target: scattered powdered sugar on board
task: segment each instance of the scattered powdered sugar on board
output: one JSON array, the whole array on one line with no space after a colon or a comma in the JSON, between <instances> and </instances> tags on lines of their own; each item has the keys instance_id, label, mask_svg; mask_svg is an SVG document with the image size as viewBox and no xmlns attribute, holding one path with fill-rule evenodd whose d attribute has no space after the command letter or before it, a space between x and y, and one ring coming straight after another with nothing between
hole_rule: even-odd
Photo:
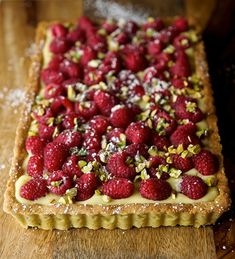
<instances>
[{"instance_id":1,"label":"scattered powdered sugar on board","mask_svg":"<svg viewBox=\"0 0 235 259\"><path fill-rule=\"evenodd\" d=\"M130 20L129 19L133 20L137 22L144 22L149 15L146 11L130 4L129 3L124 5L114 2L106 0L94 0L96 1L91 0L87 0L84 4L85 4L85 9L89 10L90 9L94 9L94 13L96 16L100 16L108 18L122 18L126 20Z\"/></svg>"},{"instance_id":2,"label":"scattered powdered sugar on board","mask_svg":"<svg viewBox=\"0 0 235 259\"><path fill-rule=\"evenodd\" d=\"M9 88L5 86L3 88L2 86L2 91L0 91L0 107L3 109L12 108L15 114L16 113L18 112L18 109L15 108L17 108L23 104L25 100L25 93L24 89L20 88L11 89L7 89Z\"/></svg>"}]
</instances>

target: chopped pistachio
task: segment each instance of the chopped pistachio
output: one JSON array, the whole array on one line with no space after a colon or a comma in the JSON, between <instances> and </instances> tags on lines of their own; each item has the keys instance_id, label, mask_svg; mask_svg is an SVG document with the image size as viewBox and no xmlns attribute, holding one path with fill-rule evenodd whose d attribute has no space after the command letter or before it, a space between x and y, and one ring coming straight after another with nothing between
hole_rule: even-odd
<instances>
[{"instance_id":1,"label":"chopped pistachio","mask_svg":"<svg viewBox=\"0 0 235 259\"><path fill-rule=\"evenodd\" d=\"M101 162L106 163L107 163L108 159L108 152L102 151L101 151L99 155Z\"/></svg>"},{"instance_id":2,"label":"chopped pistachio","mask_svg":"<svg viewBox=\"0 0 235 259\"><path fill-rule=\"evenodd\" d=\"M80 160L78 161L78 165L81 169L82 168L87 165L87 162L84 160Z\"/></svg>"},{"instance_id":3,"label":"chopped pistachio","mask_svg":"<svg viewBox=\"0 0 235 259\"><path fill-rule=\"evenodd\" d=\"M180 154L182 158L185 158L189 156L189 151L187 150L185 150Z\"/></svg>"},{"instance_id":4,"label":"chopped pistachio","mask_svg":"<svg viewBox=\"0 0 235 259\"><path fill-rule=\"evenodd\" d=\"M52 136L54 139L59 133L59 128L57 127L56 126Z\"/></svg>"},{"instance_id":5,"label":"chopped pistachio","mask_svg":"<svg viewBox=\"0 0 235 259\"><path fill-rule=\"evenodd\" d=\"M77 194L77 188L74 187L74 188L67 189L66 191L66 195L72 198L76 196Z\"/></svg>"},{"instance_id":6,"label":"chopped pistachio","mask_svg":"<svg viewBox=\"0 0 235 259\"><path fill-rule=\"evenodd\" d=\"M166 172L166 174L169 170L169 165L164 165L162 164L158 166L158 170L162 172Z\"/></svg>"},{"instance_id":7,"label":"chopped pistachio","mask_svg":"<svg viewBox=\"0 0 235 259\"><path fill-rule=\"evenodd\" d=\"M147 165L143 162L144 163L139 163L135 168L136 172L138 173L142 171L146 166Z\"/></svg>"},{"instance_id":8,"label":"chopped pistachio","mask_svg":"<svg viewBox=\"0 0 235 259\"><path fill-rule=\"evenodd\" d=\"M147 170L145 169L142 170L140 176L141 174L141 179L144 180L148 179L151 177L147 174Z\"/></svg>"},{"instance_id":9,"label":"chopped pistachio","mask_svg":"<svg viewBox=\"0 0 235 259\"><path fill-rule=\"evenodd\" d=\"M84 166L81 170L83 173L90 173L92 171L93 167L91 162L88 163L88 164Z\"/></svg>"},{"instance_id":10,"label":"chopped pistachio","mask_svg":"<svg viewBox=\"0 0 235 259\"><path fill-rule=\"evenodd\" d=\"M57 181L52 181L51 184L53 187L58 187L64 182L61 180Z\"/></svg>"},{"instance_id":11,"label":"chopped pistachio","mask_svg":"<svg viewBox=\"0 0 235 259\"><path fill-rule=\"evenodd\" d=\"M162 174L162 172L158 170L156 172L156 176L159 180L161 178Z\"/></svg>"},{"instance_id":12,"label":"chopped pistachio","mask_svg":"<svg viewBox=\"0 0 235 259\"><path fill-rule=\"evenodd\" d=\"M101 191L98 189L96 189L95 192L95 194L99 196L100 194L101 196Z\"/></svg>"},{"instance_id":13,"label":"chopped pistachio","mask_svg":"<svg viewBox=\"0 0 235 259\"><path fill-rule=\"evenodd\" d=\"M190 153L194 154L198 154L201 150L201 149L200 145L196 144L198 145L194 145L190 144L187 149Z\"/></svg>"},{"instance_id":14,"label":"chopped pistachio","mask_svg":"<svg viewBox=\"0 0 235 259\"><path fill-rule=\"evenodd\" d=\"M172 168L171 168L169 172L169 175L174 178L178 178L182 173L182 171L178 169Z\"/></svg>"},{"instance_id":15,"label":"chopped pistachio","mask_svg":"<svg viewBox=\"0 0 235 259\"><path fill-rule=\"evenodd\" d=\"M205 182L209 187L216 186L217 182L217 180L215 176L211 176L209 177L208 177L204 180Z\"/></svg>"},{"instance_id":16,"label":"chopped pistachio","mask_svg":"<svg viewBox=\"0 0 235 259\"><path fill-rule=\"evenodd\" d=\"M103 195L102 198L103 201L108 203L112 201L112 198L106 195Z\"/></svg>"},{"instance_id":17,"label":"chopped pistachio","mask_svg":"<svg viewBox=\"0 0 235 259\"><path fill-rule=\"evenodd\" d=\"M151 146L148 150L148 152L150 156L154 156L158 155L158 151L156 147L155 146Z\"/></svg>"},{"instance_id":18,"label":"chopped pistachio","mask_svg":"<svg viewBox=\"0 0 235 259\"><path fill-rule=\"evenodd\" d=\"M176 150L177 154L181 154L184 150L183 145L181 144L179 145L178 146Z\"/></svg>"},{"instance_id":19,"label":"chopped pistachio","mask_svg":"<svg viewBox=\"0 0 235 259\"><path fill-rule=\"evenodd\" d=\"M170 164L173 163L172 158L170 156L166 158L166 162Z\"/></svg>"},{"instance_id":20,"label":"chopped pistachio","mask_svg":"<svg viewBox=\"0 0 235 259\"><path fill-rule=\"evenodd\" d=\"M175 49L176 48L172 45L168 45L163 51L163 52L171 54L174 53Z\"/></svg>"},{"instance_id":21,"label":"chopped pistachio","mask_svg":"<svg viewBox=\"0 0 235 259\"><path fill-rule=\"evenodd\" d=\"M69 100L71 101L75 101L76 99L76 93L72 85L69 85L67 89L67 95Z\"/></svg>"},{"instance_id":22,"label":"chopped pistachio","mask_svg":"<svg viewBox=\"0 0 235 259\"><path fill-rule=\"evenodd\" d=\"M147 38L148 37L152 37L154 34L155 32L156 31L151 28L148 28L146 31Z\"/></svg>"},{"instance_id":23,"label":"chopped pistachio","mask_svg":"<svg viewBox=\"0 0 235 259\"><path fill-rule=\"evenodd\" d=\"M193 113L197 112L196 111L197 105L195 102L189 102L191 101L187 102L186 103L186 111Z\"/></svg>"}]
</instances>

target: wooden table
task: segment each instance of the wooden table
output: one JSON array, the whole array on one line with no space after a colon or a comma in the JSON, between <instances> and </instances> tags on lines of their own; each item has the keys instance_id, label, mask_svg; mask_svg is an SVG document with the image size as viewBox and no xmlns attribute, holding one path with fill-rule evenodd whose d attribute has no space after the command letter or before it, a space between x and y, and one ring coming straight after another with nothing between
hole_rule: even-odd
<instances>
[{"instance_id":1,"label":"wooden table","mask_svg":"<svg viewBox=\"0 0 235 259\"><path fill-rule=\"evenodd\" d=\"M110 231L106 230L93 231L85 229L67 231L45 231L33 229L26 230L20 227L10 216L5 214L1 208L0 215L1 220L0 229L0 258L7 258L128 258L216 258L216 246L218 257L234 258L235 256L230 250L223 249L222 244L215 244L213 230L210 226L198 229L182 227L178 228L136 229L127 231L117 230ZM78 18L83 12L83 1L58 1L6 1L0 2L0 119L0 148L1 152L0 161L0 203L2 208L3 195L12 156L16 126L20 115L26 81L30 55L33 51L33 42L36 25L38 21L59 19L64 20ZM179 5L175 7L176 14L181 14L183 9L182 1L177 1ZM221 232L226 236L222 238L225 246L227 241L231 243L231 238L227 238L226 231ZM146 1L154 5L155 1ZM220 242L218 236L216 242Z\"/></svg>"}]
</instances>

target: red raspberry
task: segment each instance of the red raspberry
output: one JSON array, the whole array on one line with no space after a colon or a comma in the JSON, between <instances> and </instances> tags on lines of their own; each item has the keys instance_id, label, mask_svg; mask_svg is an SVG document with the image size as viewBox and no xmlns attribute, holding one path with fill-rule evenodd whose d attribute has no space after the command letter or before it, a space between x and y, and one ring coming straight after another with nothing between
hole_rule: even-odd
<instances>
[{"instance_id":1,"label":"red raspberry","mask_svg":"<svg viewBox=\"0 0 235 259\"><path fill-rule=\"evenodd\" d=\"M27 171L28 175L32 176L33 177L39 177L43 175L43 171L44 165L43 157L40 155L33 155L32 157L31 155L28 161L27 167Z\"/></svg>"},{"instance_id":2,"label":"red raspberry","mask_svg":"<svg viewBox=\"0 0 235 259\"><path fill-rule=\"evenodd\" d=\"M215 174L218 169L218 162L216 158L210 151L206 150L201 150L201 152L200 153L193 156L193 163L195 168L203 175L210 175Z\"/></svg>"},{"instance_id":3,"label":"red raspberry","mask_svg":"<svg viewBox=\"0 0 235 259\"><path fill-rule=\"evenodd\" d=\"M121 67L121 62L119 56L114 52L108 52L105 57L103 63L101 65L100 70L105 73L107 73L111 71L114 71L116 73L120 71Z\"/></svg>"},{"instance_id":4,"label":"red raspberry","mask_svg":"<svg viewBox=\"0 0 235 259\"><path fill-rule=\"evenodd\" d=\"M46 139L44 140L47 141L47 142L51 140L56 128L55 126L48 126L48 125L43 123L39 123L39 134L40 138Z\"/></svg>"},{"instance_id":5,"label":"red raspberry","mask_svg":"<svg viewBox=\"0 0 235 259\"><path fill-rule=\"evenodd\" d=\"M154 127L157 131L158 133L163 135L167 134L168 135L172 133L175 129L177 125L176 121L166 112L162 110L159 110L156 114L153 119L153 123Z\"/></svg>"},{"instance_id":6,"label":"red raspberry","mask_svg":"<svg viewBox=\"0 0 235 259\"><path fill-rule=\"evenodd\" d=\"M63 80L62 86L66 92L67 94L68 87L73 86L71 87L75 88L77 83L80 83L80 79L76 78L71 78L69 79L68 79L64 81Z\"/></svg>"},{"instance_id":7,"label":"red raspberry","mask_svg":"<svg viewBox=\"0 0 235 259\"><path fill-rule=\"evenodd\" d=\"M108 49L107 48L106 38L100 35L96 34L92 34L91 36L90 34L88 39L87 37L87 44L96 51L99 52L104 52Z\"/></svg>"},{"instance_id":8,"label":"red raspberry","mask_svg":"<svg viewBox=\"0 0 235 259\"><path fill-rule=\"evenodd\" d=\"M126 22L123 29L125 33L126 32L128 35L132 36L136 33L139 28L139 26L133 21L130 20Z\"/></svg>"},{"instance_id":9,"label":"red raspberry","mask_svg":"<svg viewBox=\"0 0 235 259\"><path fill-rule=\"evenodd\" d=\"M177 154L172 155L173 167L182 171L183 172L189 171L189 170L193 168L193 166L192 159L190 157L186 157L184 158Z\"/></svg>"},{"instance_id":10,"label":"red raspberry","mask_svg":"<svg viewBox=\"0 0 235 259\"><path fill-rule=\"evenodd\" d=\"M71 46L71 43L65 38L61 37L59 38L54 38L51 42L49 46L50 51L55 54L61 54L67 52Z\"/></svg>"},{"instance_id":11,"label":"red raspberry","mask_svg":"<svg viewBox=\"0 0 235 259\"><path fill-rule=\"evenodd\" d=\"M188 81L187 83L186 79L180 78L173 78L171 81L172 85L176 88L178 89L182 89L186 87L188 85Z\"/></svg>"},{"instance_id":12,"label":"red raspberry","mask_svg":"<svg viewBox=\"0 0 235 259\"><path fill-rule=\"evenodd\" d=\"M177 50L184 50L190 47L191 45L191 43L189 39L186 35L180 35L178 36L177 36L174 40L173 44Z\"/></svg>"},{"instance_id":13,"label":"red raspberry","mask_svg":"<svg viewBox=\"0 0 235 259\"><path fill-rule=\"evenodd\" d=\"M151 133L150 128L144 125L144 123L140 122L132 122L127 128L125 132L128 141L129 141L132 143L139 144L143 143L147 143L150 137Z\"/></svg>"},{"instance_id":14,"label":"red raspberry","mask_svg":"<svg viewBox=\"0 0 235 259\"><path fill-rule=\"evenodd\" d=\"M97 134L94 130L88 129L88 131L86 131L83 137L84 137L84 139L83 146L88 150L95 150L97 152L100 150L101 146L101 139L100 135Z\"/></svg>"},{"instance_id":15,"label":"red raspberry","mask_svg":"<svg viewBox=\"0 0 235 259\"><path fill-rule=\"evenodd\" d=\"M188 30L188 22L184 17L180 17L178 18L174 21L173 26L174 26L176 27L178 31L183 32Z\"/></svg>"},{"instance_id":16,"label":"red raspberry","mask_svg":"<svg viewBox=\"0 0 235 259\"><path fill-rule=\"evenodd\" d=\"M79 27L84 31L91 30L95 27L94 26L92 22L89 18L85 16L81 16L79 20Z\"/></svg>"},{"instance_id":17,"label":"red raspberry","mask_svg":"<svg viewBox=\"0 0 235 259\"><path fill-rule=\"evenodd\" d=\"M115 37L115 41L117 41L117 43L121 45L126 44L130 41L130 39L127 33L123 32L121 32Z\"/></svg>"},{"instance_id":18,"label":"red raspberry","mask_svg":"<svg viewBox=\"0 0 235 259\"><path fill-rule=\"evenodd\" d=\"M44 94L46 99L49 99L57 97L65 94L65 92L62 86L58 84L50 83L52 84L50 84L46 86Z\"/></svg>"},{"instance_id":19,"label":"red raspberry","mask_svg":"<svg viewBox=\"0 0 235 259\"><path fill-rule=\"evenodd\" d=\"M151 178L140 182L140 189L139 189L141 196L147 199L154 200L164 200L168 198L171 194L172 189L169 183L163 180L154 178Z\"/></svg>"},{"instance_id":20,"label":"red raspberry","mask_svg":"<svg viewBox=\"0 0 235 259\"><path fill-rule=\"evenodd\" d=\"M57 24L53 24L51 27L51 32L54 37L65 37L68 31L68 29L63 26L65 25L58 23Z\"/></svg>"},{"instance_id":21,"label":"red raspberry","mask_svg":"<svg viewBox=\"0 0 235 259\"><path fill-rule=\"evenodd\" d=\"M92 47L87 46L83 49L83 53L82 56L80 60L81 65L83 66L87 66L88 62L94 59L96 59L97 54L96 51L91 48Z\"/></svg>"},{"instance_id":22,"label":"red raspberry","mask_svg":"<svg viewBox=\"0 0 235 259\"><path fill-rule=\"evenodd\" d=\"M165 165L166 165L166 161L164 157L157 155L155 156L153 156L149 158L150 166L151 167L157 168L158 166L162 164ZM156 171L155 172L156 174Z\"/></svg>"},{"instance_id":23,"label":"red raspberry","mask_svg":"<svg viewBox=\"0 0 235 259\"><path fill-rule=\"evenodd\" d=\"M44 150L44 165L46 169L50 172L57 171L55 170L60 170L62 166L68 155L68 150L66 145L62 143L50 142L52 143L47 144Z\"/></svg>"},{"instance_id":24,"label":"red raspberry","mask_svg":"<svg viewBox=\"0 0 235 259\"><path fill-rule=\"evenodd\" d=\"M102 193L112 198L113 199L119 199L126 198L130 196L134 193L134 185L130 180L123 178L116 178L109 180L103 184L102 189Z\"/></svg>"},{"instance_id":25,"label":"red raspberry","mask_svg":"<svg viewBox=\"0 0 235 259\"><path fill-rule=\"evenodd\" d=\"M162 71L157 69L156 67L152 66L150 67L148 67L144 72L144 77L143 81L146 83L151 85L152 83L152 81L155 77L155 79L158 78L163 79L162 76Z\"/></svg>"},{"instance_id":26,"label":"red raspberry","mask_svg":"<svg viewBox=\"0 0 235 259\"><path fill-rule=\"evenodd\" d=\"M80 132L69 130L65 130L57 136L54 140L54 142L61 143L65 144L68 148L75 147L75 146L79 147L81 145L82 141L82 134Z\"/></svg>"},{"instance_id":27,"label":"red raspberry","mask_svg":"<svg viewBox=\"0 0 235 259\"><path fill-rule=\"evenodd\" d=\"M120 134L124 133L124 129L119 128L115 128L111 130L111 131L107 133L107 137L108 141L111 141L115 143L119 142L120 138Z\"/></svg>"},{"instance_id":28,"label":"red raspberry","mask_svg":"<svg viewBox=\"0 0 235 259\"><path fill-rule=\"evenodd\" d=\"M168 138L164 136L159 136L159 135L155 133L155 134L152 135L152 144L158 148L160 150L166 150L166 147L167 149L170 145L170 142Z\"/></svg>"},{"instance_id":29,"label":"red raspberry","mask_svg":"<svg viewBox=\"0 0 235 259\"><path fill-rule=\"evenodd\" d=\"M192 145L200 144L200 141L195 134L197 129L196 125L192 123L187 123L189 124L178 126L174 133L170 136L171 143L175 146L177 147L178 145L183 144L184 148L187 148L189 144L194 144Z\"/></svg>"},{"instance_id":30,"label":"red raspberry","mask_svg":"<svg viewBox=\"0 0 235 259\"><path fill-rule=\"evenodd\" d=\"M49 176L47 180L48 187L51 193L58 195L64 195L68 189L70 189L72 186L72 181L69 175L68 175L64 172L61 170L57 170L59 171L55 171L51 174Z\"/></svg>"},{"instance_id":31,"label":"red raspberry","mask_svg":"<svg viewBox=\"0 0 235 259\"><path fill-rule=\"evenodd\" d=\"M78 165L78 161L81 159L77 156L75 155L71 155L73 156L68 157L65 163L63 164L62 169L64 172L72 178L75 177L73 176L79 177L83 174L79 166Z\"/></svg>"},{"instance_id":32,"label":"red raspberry","mask_svg":"<svg viewBox=\"0 0 235 259\"><path fill-rule=\"evenodd\" d=\"M115 21L111 20L107 19L109 20L105 20L102 25L102 29L103 27L108 33L109 34L116 30L118 27Z\"/></svg>"},{"instance_id":33,"label":"red raspberry","mask_svg":"<svg viewBox=\"0 0 235 259\"><path fill-rule=\"evenodd\" d=\"M130 109L127 107L120 106L120 107L116 106L115 109L111 114L110 119L111 122L114 127L125 128L127 127L134 118L132 117L134 117ZM117 110L116 108L117 107Z\"/></svg>"},{"instance_id":34,"label":"red raspberry","mask_svg":"<svg viewBox=\"0 0 235 259\"><path fill-rule=\"evenodd\" d=\"M107 168L107 169L110 173L112 175L116 177L126 178L129 179L133 179L135 176L135 171L134 167L132 167L126 164L126 161L128 157L128 154L125 152L118 152L120 153L115 153L108 159Z\"/></svg>"},{"instance_id":35,"label":"red raspberry","mask_svg":"<svg viewBox=\"0 0 235 259\"><path fill-rule=\"evenodd\" d=\"M64 80L65 78L61 71L60 73L59 71L48 68L44 68L43 70L42 68L41 74L41 78L43 82L47 85L53 83L57 84L61 84Z\"/></svg>"},{"instance_id":36,"label":"red raspberry","mask_svg":"<svg viewBox=\"0 0 235 259\"><path fill-rule=\"evenodd\" d=\"M95 92L94 96L94 100L100 111L103 115L108 116L110 115L112 107L115 105L115 98L113 96L106 92L101 90L99 90Z\"/></svg>"},{"instance_id":37,"label":"red raspberry","mask_svg":"<svg viewBox=\"0 0 235 259\"><path fill-rule=\"evenodd\" d=\"M72 129L74 128L76 124L74 123L78 123L78 125L80 125L85 122L83 118L81 117L79 117L79 115L75 113L68 113L70 114L66 114L63 119L62 124L65 129Z\"/></svg>"},{"instance_id":38,"label":"red raspberry","mask_svg":"<svg viewBox=\"0 0 235 259\"><path fill-rule=\"evenodd\" d=\"M73 102L69 101L66 97L62 96L59 96L55 98L51 104L51 109L54 114L61 114L73 112L74 110Z\"/></svg>"},{"instance_id":39,"label":"red raspberry","mask_svg":"<svg viewBox=\"0 0 235 259\"><path fill-rule=\"evenodd\" d=\"M125 152L131 157L135 157L137 154L142 156L147 157L148 155L148 146L144 144L131 144L127 146L126 145Z\"/></svg>"},{"instance_id":40,"label":"red raspberry","mask_svg":"<svg viewBox=\"0 0 235 259\"><path fill-rule=\"evenodd\" d=\"M145 69L147 65L147 61L144 56L139 49L132 45L128 45L130 46L126 46L126 47L123 51L123 55L124 63L125 67L135 73L137 72Z\"/></svg>"},{"instance_id":41,"label":"red raspberry","mask_svg":"<svg viewBox=\"0 0 235 259\"><path fill-rule=\"evenodd\" d=\"M151 167L151 168L148 169L148 174L149 174L151 178L157 178L159 179L156 174L157 173L156 168ZM162 180L166 180L170 178L170 175L168 173L164 172L162 172L160 176L161 181Z\"/></svg>"},{"instance_id":42,"label":"red raspberry","mask_svg":"<svg viewBox=\"0 0 235 259\"><path fill-rule=\"evenodd\" d=\"M91 173L84 174L76 181L77 195L76 200L83 201L81 200L86 200L92 197L97 187L98 183L98 182L97 178L95 174L91 172Z\"/></svg>"},{"instance_id":43,"label":"red raspberry","mask_svg":"<svg viewBox=\"0 0 235 259\"><path fill-rule=\"evenodd\" d=\"M190 64L187 56L184 51L179 51L177 57L175 64L170 68L170 72L171 72L173 76L178 77L186 77L190 76L191 72Z\"/></svg>"},{"instance_id":44,"label":"red raspberry","mask_svg":"<svg viewBox=\"0 0 235 259\"><path fill-rule=\"evenodd\" d=\"M86 161L89 162L97 161L101 163L99 155L97 150L93 149L89 149L88 151L87 149L87 153L88 153L86 157Z\"/></svg>"},{"instance_id":45,"label":"red raspberry","mask_svg":"<svg viewBox=\"0 0 235 259\"><path fill-rule=\"evenodd\" d=\"M31 136L26 139L26 144L25 144L27 152L29 153L30 152L33 154L41 154L43 151L45 144L46 146L46 141L38 136Z\"/></svg>"},{"instance_id":46,"label":"red raspberry","mask_svg":"<svg viewBox=\"0 0 235 259\"><path fill-rule=\"evenodd\" d=\"M207 186L202 179L196 176L184 175L182 178L181 186L180 187L183 194L192 199L199 199L203 197L207 192Z\"/></svg>"},{"instance_id":47,"label":"red raspberry","mask_svg":"<svg viewBox=\"0 0 235 259\"><path fill-rule=\"evenodd\" d=\"M168 65L169 61L172 61L173 59L173 55L168 53L162 52L156 56L156 60L155 60L154 64L157 70L164 71L162 70L168 69ZM159 78L162 80L164 80L164 78ZM162 75L160 73L158 74Z\"/></svg>"},{"instance_id":48,"label":"red raspberry","mask_svg":"<svg viewBox=\"0 0 235 259\"><path fill-rule=\"evenodd\" d=\"M76 113L77 113L86 120L88 120L92 118L97 114L98 114L98 108L95 102L91 101L85 101L87 102L75 103L75 109Z\"/></svg>"},{"instance_id":49,"label":"red raspberry","mask_svg":"<svg viewBox=\"0 0 235 259\"><path fill-rule=\"evenodd\" d=\"M28 200L35 200L40 198L44 196L48 193L47 185L46 184L46 180L38 178L32 178L20 188L20 196Z\"/></svg>"},{"instance_id":50,"label":"red raspberry","mask_svg":"<svg viewBox=\"0 0 235 259\"><path fill-rule=\"evenodd\" d=\"M203 114L199 107L198 108L197 103L189 98L188 98L181 96L177 98L177 100L174 105L176 116L181 119L188 119L193 122L195 123L201 121L203 118Z\"/></svg>"},{"instance_id":51,"label":"red raspberry","mask_svg":"<svg viewBox=\"0 0 235 259\"><path fill-rule=\"evenodd\" d=\"M107 117L100 115L96 115L98 116L94 116L89 122L89 125L96 133L101 135L105 133L107 129L107 128L109 125L109 121Z\"/></svg>"},{"instance_id":52,"label":"red raspberry","mask_svg":"<svg viewBox=\"0 0 235 259\"><path fill-rule=\"evenodd\" d=\"M158 18L155 19L155 20L148 22L144 24L143 23L143 28L146 32L147 29L153 29L157 31L159 31L163 29L164 28L164 24L162 20Z\"/></svg>"},{"instance_id":53,"label":"red raspberry","mask_svg":"<svg viewBox=\"0 0 235 259\"><path fill-rule=\"evenodd\" d=\"M91 71L89 70L90 71L85 71L84 81L84 85L85 84L89 86L95 85L99 83L100 82L105 81L105 76L104 72L99 69L95 70L92 69Z\"/></svg>"},{"instance_id":54,"label":"red raspberry","mask_svg":"<svg viewBox=\"0 0 235 259\"><path fill-rule=\"evenodd\" d=\"M63 74L69 78L82 78L83 74L83 73L82 69L80 65L75 63L69 60L65 59L61 62L60 66L60 70Z\"/></svg>"},{"instance_id":55,"label":"red raspberry","mask_svg":"<svg viewBox=\"0 0 235 259\"><path fill-rule=\"evenodd\" d=\"M85 39L85 35L83 31L78 27L68 33L66 38L71 42L74 43L77 41L79 41L83 43L84 43Z\"/></svg>"},{"instance_id":56,"label":"red raspberry","mask_svg":"<svg viewBox=\"0 0 235 259\"><path fill-rule=\"evenodd\" d=\"M53 56L48 64L48 66L47 67L52 70L58 71L60 66L60 63L63 61L64 57L62 54L57 54L59 55L53 55Z\"/></svg>"},{"instance_id":57,"label":"red raspberry","mask_svg":"<svg viewBox=\"0 0 235 259\"><path fill-rule=\"evenodd\" d=\"M153 57L161 52L164 47L164 44L157 39L153 41L151 41L149 42L147 47L148 53L149 55Z\"/></svg>"},{"instance_id":58,"label":"red raspberry","mask_svg":"<svg viewBox=\"0 0 235 259\"><path fill-rule=\"evenodd\" d=\"M162 30L161 31L159 36L156 37L159 38L161 42L165 43L166 44L167 44L173 40L179 33L178 29L176 27L170 26Z\"/></svg>"}]
</instances>

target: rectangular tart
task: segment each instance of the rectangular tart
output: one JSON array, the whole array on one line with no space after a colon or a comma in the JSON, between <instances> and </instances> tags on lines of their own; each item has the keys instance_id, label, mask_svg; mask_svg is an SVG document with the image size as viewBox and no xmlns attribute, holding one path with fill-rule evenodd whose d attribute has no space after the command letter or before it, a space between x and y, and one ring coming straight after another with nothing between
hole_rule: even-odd
<instances>
[{"instance_id":1,"label":"rectangular tart","mask_svg":"<svg viewBox=\"0 0 235 259\"><path fill-rule=\"evenodd\" d=\"M214 223L230 207L229 189L224 171L220 140L204 48L203 43L194 26L189 26L187 20L181 17L169 20L149 18L143 25L134 22L107 20L100 24L96 24L83 16L77 24L41 23L38 27L36 37L36 51L32 59L25 107L17 129L13 160L4 200L4 211L16 218L23 227L36 227L44 229L65 229L86 227L92 229L104 228L109 229L119 228L173 226L177 225L198 227Z\"/></svg>"}]
</instances>

